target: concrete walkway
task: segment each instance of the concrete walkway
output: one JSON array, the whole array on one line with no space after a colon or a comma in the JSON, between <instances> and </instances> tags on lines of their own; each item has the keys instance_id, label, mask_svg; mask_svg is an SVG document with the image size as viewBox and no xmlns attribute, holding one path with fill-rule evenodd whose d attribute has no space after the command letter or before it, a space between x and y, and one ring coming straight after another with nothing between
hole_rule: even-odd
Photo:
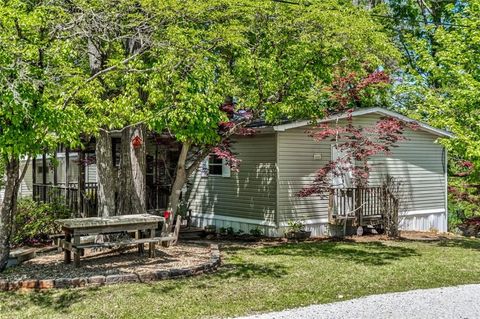
<instances>
[{"instance_id":1,"label":"concrete walkway","mask_svg":"<svg viewBox=\"0 0 480 319\"><path fill-rule=\"evenodd\" d=\"M282 319L287 318L291 319L312 318L318 319L363 318L367 319L376 318L419 318L426 319L433 318L438 319L442 318L455 319L455 318L468 319L480 318L480 285L465 285L459 286L433 289L417 290L399 293L393 293L378 295L374 295L346 301L320 305L315 305L272 313L258 315L247 317L243 317L243 319Z\"/></svg>"}]
</instances>

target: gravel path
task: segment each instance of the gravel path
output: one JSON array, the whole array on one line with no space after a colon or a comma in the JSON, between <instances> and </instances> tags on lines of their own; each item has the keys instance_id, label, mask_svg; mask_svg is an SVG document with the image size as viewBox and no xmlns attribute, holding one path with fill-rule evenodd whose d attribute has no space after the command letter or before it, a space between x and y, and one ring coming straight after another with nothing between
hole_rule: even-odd
<instances>
[{"instance_id":1,"label":"gravel path","mask_svg":"<svg viewBox=\"0 0 480 319\"><path fill-rule=\"evenodd\" d=\"M307 318L325 319L356 318L419 318L426 319L433 318L438 319L442 318L455 319L457 318L466 319L480 318L480 285L466 285L460 286L421 290L417 290L399 293L392 293L380 295L375 295L352 300L320 305L315 305L278 312L246 317L242 319L279 319L294 318L298 319Z\"/></svg>"},{"instance_id":2,"label":"gravel path","mask_svg":"<svg viewBox=\"0 0 480 319\"><path fill-rule=\"evenodd\" d=\"M53 251L37 255L34 259L29 260L18 266L13 267L0 274L0 279L14 280L39 279L89 277L99 275L113 275L131 273L140 274L155 270L163 270L184 268L208 262L210 259L210 249L207 245L184 242L177 244L168 248L157 246L155 258L148 258L147 254L139 255L136 247L129 247L122 254L117 250L108 249L98 250L86 249L85 256L81 258L81 267L77 268L70 264L66 265L63 261L64 256L62 252Z\"/></svg>"}]
</instances>

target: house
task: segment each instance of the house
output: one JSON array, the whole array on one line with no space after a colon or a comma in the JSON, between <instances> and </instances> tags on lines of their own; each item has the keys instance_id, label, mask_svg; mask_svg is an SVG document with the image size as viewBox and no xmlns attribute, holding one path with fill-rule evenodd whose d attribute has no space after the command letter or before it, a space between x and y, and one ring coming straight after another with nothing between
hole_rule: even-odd
<instances>
[{"instance_id":1,"label":"house","mask_svg":"<svg viewBox=\"0 0 480 319\"><path fill-rule=\"evenodd\" d=\"M256 228L271 236L281 236L289 221L302 220L313 235L333 234L334 226L342 218L349 219L352 211L361 211L360 221L366 226L382 215L380 204L382 194L379 186L386 175L392 176L403 182L409 195L401 213L401 228L410 230L425 231L435 230L443 232L447 231L447 156L445 148L437 141L441 138L450 138L453 134L418 122L418 130L407 129L404 133L408 140L401 141L389 156L378 155L369 160L373 170L367 188L357 189L348 185L332 188L329 196L297 197L297 192L312 181L316 170L338 156L332 141L316 142L306 134L307 130L319 129L312 126L308 120L273 126L256 127L257 133L253 136L239 136L234 138L233 150L242 161L239 173L231 172L224 160L211 156L205 160L192 178L183 198L189 203L192 224L201 227L212 225L219 227L229 227L246 232ZM47 156L37 158L31 168L31 178L25 180L26 195L29 189L35 200L50 201L53 194L62 196L73 211L79 211L82 216L96 215L96 173L94 147L94 140L86 150L59 150L56 155L57 166L48 165L53 160ZM174 166L179 152L178 145L164 142L156 136L151 136L147 142L147 209L165 209ZM354 125L370 126L383 117L392 117L409 122L413 120L397 113L381 108L360 109L350 114ZM324 119L320 122L346 122L347 114Z\"/></svg>"},{"instance_id":2,"label":"house","mask_svg":"<svg viewBox=\"0 0 480 319\"><path fill-rule=\"evenodd\" d=\"M331 141L315 142L305 131L314 129L308 120L280 125L258 128L255 137L239 137L235 139L234 150L242 161L239 173L230 173L222 162L214 159L204 164L211 174L205 174L206 167L200 170L193 179L190 201L193 223L198 226L215 225L219 227L230 227L248 232L253 228L260 227L267 234L274 236L281 236L289 221L302 220L313 235L323 235L332 234L332 224L336 207L335 202L352 202L352 192L343 192L344 198L322 198L318 196L303 198L296 196L297 192L312 181L316 170L334 158L336 152ZM409 195L400 219L401 227L406 230L427 231L435 230L443 232L447 231L447 152L437 139L453 137L451 133L435 128L423 123L418 123L418 130L407 129L404 133L408 140L401 141L389 156L378 155L370 160L372 171L369 182L368 200L370 208L375 210L375 196L378 196L378 187L385 176L390 175L403 182ZM351 112L353 125L368 126L373 124L382 117L392 117L409 122L413 120L397 113L381 108L370 108ZM347 114L321 120L321 122L346 121Z\"/></svg>"}]
</instances>

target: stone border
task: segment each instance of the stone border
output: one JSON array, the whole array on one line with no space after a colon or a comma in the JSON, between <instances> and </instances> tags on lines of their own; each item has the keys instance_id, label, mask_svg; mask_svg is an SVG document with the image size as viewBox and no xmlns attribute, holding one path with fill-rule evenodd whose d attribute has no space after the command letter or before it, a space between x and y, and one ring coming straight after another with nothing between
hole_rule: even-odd
<instances>
[{"instance_id":1,"label":"stone border","mask_svg":"<svg viewBox=\"0 0 480 319\"><path fill-rule=\"evenodd\" d=\"M116 275L98 275L89 277L69 278L43 279L39 280L35 279L30 279L11 281L0 279L0 291L33 290L43 290L56 288L61 289L66 288L89 287L95 287L113 284L137 282L146 282L187 277L215 271L221 264L221 259L218 244L210 244L211 256L209 262L194 266L185 268L165 270L160 270L152 271L140 274L131 273Z\"/></svg>"}]
</instances>

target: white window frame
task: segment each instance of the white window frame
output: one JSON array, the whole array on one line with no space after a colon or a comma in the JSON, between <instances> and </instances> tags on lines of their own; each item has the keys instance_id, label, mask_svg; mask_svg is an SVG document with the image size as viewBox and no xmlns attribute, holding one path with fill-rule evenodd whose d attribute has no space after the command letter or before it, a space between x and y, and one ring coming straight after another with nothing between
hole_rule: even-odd
<instances>
[{"instance_id":1,"label":"white window frame","mask_svg":"<svg viewBox=\"0 0 480 319\"><path fill-rule=\"evenodd\" d=\"M216 155L212 154L208 156L204 159L204 160L200 166L201 176L203 177L207 177L211 176L216 177L231 177L231 171L230 167L227 162L226 159L222 158L222 163L214 164L212 165L210 162L210 156L214 156ZM220 166L221 164L222 169L222 173L220 174L210 174L210 166Z\"/></svg>"}]
</instances>

